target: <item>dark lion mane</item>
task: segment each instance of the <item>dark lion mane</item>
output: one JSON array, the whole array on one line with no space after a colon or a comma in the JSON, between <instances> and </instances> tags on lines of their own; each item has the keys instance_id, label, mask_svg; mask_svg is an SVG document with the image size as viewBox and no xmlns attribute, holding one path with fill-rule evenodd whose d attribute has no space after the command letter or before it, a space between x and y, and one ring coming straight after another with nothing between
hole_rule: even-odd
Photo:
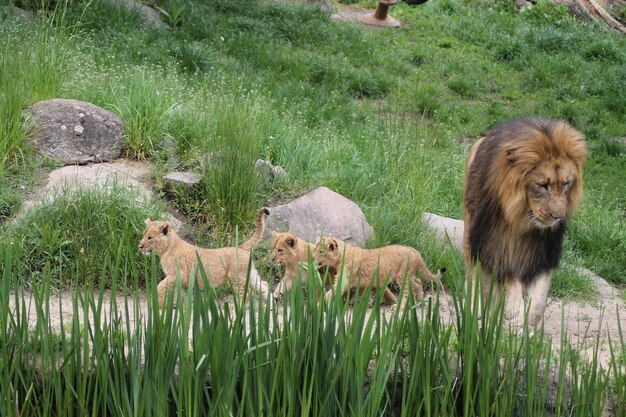
<instances>
[{"instance_id":1,"label":"dark lion mane","mask_svg":"<svg viewBox=\"0 0 626 417\"><path fill-rule=\"evenodd\" d=\"M587 153L583 135L565 122L538 118L523 118L500 124L493 129L473 147L473 159L467 165L464 191L465 227L469 228L467 241L472 263L480 261L482 269L488 273L494 272L497 282L517 278L527 285L539 274L550 271L558 266L562 252L562 245L568 219L582 199L582 169ZM577 174L568 195L566 216L553 227L533 227L524 221L530 210L527 196L528 184L527 176L541 163L548 163L557 168L566 161L574 164Z\"/></svg>"}]
</instances>

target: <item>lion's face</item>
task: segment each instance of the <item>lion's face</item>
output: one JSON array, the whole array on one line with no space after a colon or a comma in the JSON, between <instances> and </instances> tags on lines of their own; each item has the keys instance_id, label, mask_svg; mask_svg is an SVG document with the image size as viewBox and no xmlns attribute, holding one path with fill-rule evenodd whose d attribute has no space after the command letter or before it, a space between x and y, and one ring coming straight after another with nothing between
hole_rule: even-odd
<instances>
[{"instance_id":1,"label":"lion's face","mask_svg":"<svg viewBox=\"0 0 626 417\"><path fill-rule=\"evenodd\" d=\"M315 249L314 254L314 261L318 266L325 267L329 267L336 268L340 265L341 261L342 254L341 254L337 240L329 237L326 237L318 243Z\"/></svg>"},{"instance_id":2,"label":"lion's face","mask_svg":"<svg viewBox=\"0 0 626 417\"><path fill-rule=\"evenodd\" d=\"M172 230L172 224L168 221L153 221L148 218L145 221L146 227L144 231L143 236L139 244L140 251L145 254L149 254L153 251L159 254L165 252L169 244L169 236Z\"/></svg>"},{"instance_id":3,"label":"lion's face","mask_svg":"<svg viewBox=\"0 0 626 417\"><path fill-rule=\"evenodd\" d=\"M525 187L526 197L529 208L527 219L533 226L540 228L550 228L556 226L559 222L568 218L572 211L574 206L571 199L572 190L578 187L580 179L577 167L571 160L563 159L557 162L551 161L543 161L526 176Z\"/></svg>"},{"instance_id":4,"label":"lion's face","mask_svg":"<svg viewBox=\"0 0 626 417\"><path fill-rule=\"evenodd\" d=\"M271 257L271 261L276 264L282 265L297 258L297 249L298 241L297 237L290 233L274 233L275 238Z\"/></svg>"}]
</instances>

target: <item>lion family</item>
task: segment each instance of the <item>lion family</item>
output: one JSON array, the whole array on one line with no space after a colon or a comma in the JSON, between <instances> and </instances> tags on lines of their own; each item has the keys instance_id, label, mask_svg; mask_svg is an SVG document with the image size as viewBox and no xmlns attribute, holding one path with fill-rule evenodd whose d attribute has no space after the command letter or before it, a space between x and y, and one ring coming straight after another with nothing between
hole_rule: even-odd
<instances>
[{"instance_id":1,"label":"lion family","mask_svg":"<svg viewBox=\"0 0 626 417\"><path fill-rule=\"evenodd\" d=\"M423 293L421 284L415 276L417 270L425 278L431 281L439 280L443 271L437 275L431 274L418 251L407 246L395 245L370 250L360 249L334 239L330 237L315 246L289 233L275 233L272 262L285 265L285 275L274 292L274 298L280 298L284 292L290 289L298 278L298 265L312 253L320 268L329 268L331 284L337 290L337 273L343 269L351 287L368 288L384 288L385 303L392 305L396 303L396 296L386 287L387 279L401 286L403 277L408 275L415 299L420 299ZM162 269L166 276L157 286L158 304L163 307L168 291L174 288L178 277L183 288L188 287L192 274L201 289L205 281L199 271L198 259L206 273L207 280L212 287L228 284L232 285L240 299L250 300L245 288L250 288L265 301L272 302L268 284L261 279L251 259L250 249L261 240L265 227L264 216L269 214L268 208L261 208L257 214L256 229L252 237L239 246L214 249L201 248L184 241L173 229L169 221L145 220L146 227L138 248L145 254L153 252L159 256ZM352 261L350 265L341 261L343 256ZM250 269L249 281L246 286L248 265ZM403 302L408 298L408 292L404 291Z\"/></svg>"},{"instance_id":2,"label":"lion family","mask_svg":"<svg viewBox=\"0 0 626 417\"><path fill-rule=\"evenodd\" d=\"M533 325L543 317L552 275L560 260L564 235L568 220L580 203L583 195L582 169L586 159L587 151L583 135L565 122L538 118L522 118L497 125L470 148L466 166L463 194L464 230L463 240L466 271L466 291L472 291L475 280L480 277L482 284L482 296L486 296L493 282L496 296L504 292L505 318L518 322L524 315L528 303L528 322ZM325 284L333 290L325 292L328 299L335 292L355 288L380 288L386 304L396 304L396 296L386 287L389 282L405 287L400 304L405 305L410 289L416 301L423 296L422 284L416 274L429 281L440 281L444 268L434 274L429 270L419 252L409 246L393 245L375 249L361 249L332 237L326 237L313 244L290 233L275 233L271 261L285 267L285 275L270 297L268 284L261 279L250 259L250 250L262 238L264 227L264 215L269 214L268 209L260 209L257 216L257 227L253 236L238 247L211 249L198 248L184 241L173 231L170 222L146 220L146 228L139 247L144 252L154 251L160 258L165 277L158 285L159 306L163 303L166 291L175 285L177 273L185 287L200 258L213 286L230 283L242 297L246 288L250 288L270 302L290 289L301 274L298 270L299 264L311 257L319 268L328 268L330 281ZM246 287L246 270L251 264L249 283ZM337 277L345 277L345 287Z\"/></svg>"}]
</instances>

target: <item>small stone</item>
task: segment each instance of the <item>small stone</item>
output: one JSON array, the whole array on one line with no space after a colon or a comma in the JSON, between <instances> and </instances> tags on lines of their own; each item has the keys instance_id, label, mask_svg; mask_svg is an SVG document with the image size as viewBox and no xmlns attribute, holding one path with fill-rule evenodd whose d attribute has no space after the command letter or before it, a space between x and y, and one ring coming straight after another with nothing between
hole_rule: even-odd
<instances>
[{"instance_id":1,"label":"small stone","mask_svg":"<svg viewBox=\"0 0 626 417\"><path fill-rule=\"evenodd\" d=\"M80 125L76 125L75 127L74 125L74 132L76 132L78 134L82 134L84 130L85 129L81 126Z\"/></svg>"},{"instance_id":2,"label":"small stone","mask_svg":"<svg viewBox=\"0 0 626 417\"><path fill-rule=\"evenodd\" d=\"M272 163L270 161L261 159L257 159L255 163L255 169L261 171L266 172L270 175L273 168L273 167Z\"/></svg>"},{"instance_id":3,"label":"small stone","mask_svg":"<svg viewBox=\"0 0 626 417\"><path fill-rule=\"evenodd\" d=\"M274 179L279 178L284 179L288 177L288 173L287 172L283 167L278 165L273 167L272 172Z\"/></svg>"}]
</instances>

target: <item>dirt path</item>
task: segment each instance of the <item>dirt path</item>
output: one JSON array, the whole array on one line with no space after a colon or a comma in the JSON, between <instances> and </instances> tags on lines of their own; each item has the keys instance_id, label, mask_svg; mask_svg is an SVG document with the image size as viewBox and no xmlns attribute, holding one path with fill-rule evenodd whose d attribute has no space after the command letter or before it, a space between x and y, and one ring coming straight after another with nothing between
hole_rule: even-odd
<instances>
[{"instance_id":1,"label":"dirt path","mask_svg":"<svg viewBox=\"0 0 626 417\"><path fill-rule=\"evenodd\" d=\"M567 302L557 299L550 299L544 319L544 331L551 337L554 348L559 348L562 330L566 332L571 343L575 346L588 358L592 358L596 340L599 337L600 345L598 356L599 363L605 368L609 365L611 357L608 343L609 339L614 342L619 340L618 312L622 333L626 332L626 303L619 297L603 298L601 305L573 301ZM114 317L123 328L128 323L132 329L146 317L148 311L146 298L143 293L127 297L118 293L114 304L110 292L104 292L101 320L110 322ZM51 295L49 301L49 306L44 311L45 315L49 310L49 316L44 318L51 330L58 332L72 320L74 299L78 293L66 291ZM30 325L35 327L38 317L35 296L30 292L25 292L19 305L25 309ZM451 296L445 295L441 301L440 313L445 324L454 324L454 308ZM10 308L14 313L16 309L16 298L13 294L9 303ZM394 311L388 307L383 307L383 314L390 319ZM79 307L79 320L84 322L84 312ZM88 308L89 320L93 322L93 310ZM125 306L128 301L130 316L126 317ZM275 308L282 309L282 304L277 304ZM117 311L113 310L111 305L117 305ZM281 310L277 316L282 317Z\"/></svg>"}]
</instances>

